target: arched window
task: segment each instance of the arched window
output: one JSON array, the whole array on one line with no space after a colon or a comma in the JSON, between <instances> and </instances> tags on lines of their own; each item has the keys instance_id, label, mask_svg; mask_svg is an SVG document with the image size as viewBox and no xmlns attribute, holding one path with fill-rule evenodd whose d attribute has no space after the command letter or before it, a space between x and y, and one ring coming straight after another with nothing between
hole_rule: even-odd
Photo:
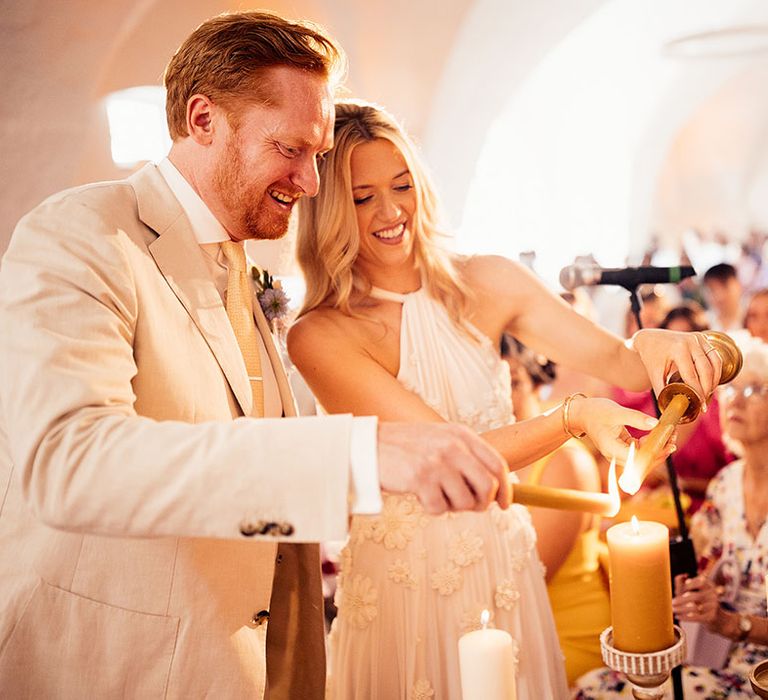
<instances>
[{"instance_id":1,"label":"arched window","mask_svg":"<svg viewBox=\"0 0 768 700\"><path fill-rule=\"evenodd\" d=\"M112 93L106 97L106 108L110 133L112 159L117 166L123 168L131 168L144 161L159 161L167 155L171 145L165 117L165 89L160 86L137 86Z\"/></svg>"}]
</instances>

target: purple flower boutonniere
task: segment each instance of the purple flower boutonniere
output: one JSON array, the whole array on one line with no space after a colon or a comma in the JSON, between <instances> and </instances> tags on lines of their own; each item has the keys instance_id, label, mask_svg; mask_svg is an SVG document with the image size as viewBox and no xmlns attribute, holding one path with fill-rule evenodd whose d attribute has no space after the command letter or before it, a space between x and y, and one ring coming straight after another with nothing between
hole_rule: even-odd
<instances>
[{"instance_id":1,"label":"purple flower boutonniere","mask_svg":"<svg viewBox=\"0 0 768 700\"><path fill-rule=\"evenodd\" d=\"M252 265L251 273L256 285L257 290L256 295L263 312L273 329L289 314L289 298L282 289L280 281L273 278L266 269L262 271Z\"/></svg>"}]
</instances>

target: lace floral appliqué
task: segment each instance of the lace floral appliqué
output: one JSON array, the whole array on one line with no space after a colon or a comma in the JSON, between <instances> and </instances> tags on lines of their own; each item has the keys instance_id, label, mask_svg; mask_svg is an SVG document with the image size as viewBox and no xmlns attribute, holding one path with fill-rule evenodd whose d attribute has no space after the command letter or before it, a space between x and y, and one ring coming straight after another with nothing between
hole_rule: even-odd
<instances>
[{"instance_id":1,"label":"lace floral appliqu\u00e9","mask_svg":"<svg viewBox=\"0 0 768 700\"><path fill-rule=\"evenodd\" d=\"M415 589L417 586L417 580L413 575L410 567L408 563L401 560L402 559L396 559L388 568L388 578L396 583L400 583L405 584L408 588Z\"/></svg>"},{"instance_id":2,"label":"lace floral appliqu\u00e9","mask_svg":"<svg viewBox=\"0 0 768 700\"><path fill-rule=\"evenodd\" d=\"M483 557L483 539L469 530L465 530L452 537L448 549L448 559L458 566L463 567L467 566L479 560Z\"/></svg>"},{"instance_id":3,"label":"lace floral appliqu\u00e9","mask_svg":"<svg viewBox=\"0 0 768 700\"><path fill-rule=\"evenodd\" d=\"M497 608L502 608L506 610L511 610L520 598L520 594L514 585L513 580L504 580L496 587L495 598L495 604Z\"/></svg>"},{"instance_id":4,"label":"lace floral appliqu\u00e9","mask_svg":"<svg viewBox=\"0 0 768 700\"><path fill-rule=\"evenodd\" d=\"M378 615L378 594L370 578L359 575L355 575L343 593L341 602L343 609L352 625L360 629L366 628Z\"/></svg>"},{"instance_id":5,"label":"lace floral appliqu\u00e9","mask_svg":"<svg viewBox=\"0 0 768 700\"><path fill-rule=\"evenodd\" d=\"M405 549L414 536L416 528L420 526L422 521L423 511L415 497L411 495L404 496L391 496L385 498L381 516L372 519L370 525L365 534L375 542L383 545L387 549Z\"/></svg>"},{"instance_id":6,"label":"lace floral appliqu\u00e9","mask_svg":"<svg viewBox=\"0 0 768 700\"><path fill-rule=\"evenodd\" d=\"M435 570L431 577L431 582L432 588L436 590L442 595L449 595L461 587L463 580L461 569L451 563Z\"/></svg>"},{"instance_id":7,"label":"lace floral appliqu\u00e9","mask_svg":"<svg viewBox=\"0 0 768 700\"><path fill-rule=\"evenodd\" d=\"M429 681L422 679L414 683L410 696L410 700L431 700L435 694L433 689Z\"/></svg>"}]
</instances>

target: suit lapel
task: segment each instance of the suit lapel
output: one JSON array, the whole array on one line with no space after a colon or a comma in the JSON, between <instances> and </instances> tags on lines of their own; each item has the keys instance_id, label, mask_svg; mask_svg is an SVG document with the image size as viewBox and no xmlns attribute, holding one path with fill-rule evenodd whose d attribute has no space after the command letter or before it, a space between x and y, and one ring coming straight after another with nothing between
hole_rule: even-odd
<instances>
[{"instance_id":1,"label":"suit lapel","mask_svg":"<svg viewBox=\"0 0 768 700\"><path fill-rule=\"evenodd\" d=\"M129 179L136 193L140 219L159 235L148 247L149 251L168 284L189 314L210 348L227 379L244 415L251 415L253 399L244 362L226 311L206 266L203 254L181 207L155 165L147 165Z\"/></svg>"}]
</instances>

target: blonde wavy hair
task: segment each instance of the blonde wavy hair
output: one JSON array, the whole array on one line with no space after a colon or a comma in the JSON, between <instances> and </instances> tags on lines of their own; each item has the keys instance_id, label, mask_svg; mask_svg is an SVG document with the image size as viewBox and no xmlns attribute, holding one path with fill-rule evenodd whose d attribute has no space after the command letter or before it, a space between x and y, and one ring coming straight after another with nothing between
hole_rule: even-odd
<instances>
[{"instance_id":1,"label":"blonde wavy hair","mask_svg":"<svg viewBox=\"0 0 768 700\"><path fill-rule=\"evenodd\" d=\"M355 268L360 242L352 190L350 160L352 152L357 145L379 139L387 139L400 151L409 169L414 185L416 206L411 225L416 263L429 294L445 306L452 320L461 328L471 294L461 281L452 257L438 245L437 239L442 236L437 225L438 203L430 178L418 158L415 147L397 121L381 107L365 102L346 100L336 103L335 145L319 164L320 192L315 198L302 198L299 202L297 257L306 282L306 295L299 317L320 306L330 306L355 317L354 303L369 293L372 284Z\"/></svg>"}]
</instances>

